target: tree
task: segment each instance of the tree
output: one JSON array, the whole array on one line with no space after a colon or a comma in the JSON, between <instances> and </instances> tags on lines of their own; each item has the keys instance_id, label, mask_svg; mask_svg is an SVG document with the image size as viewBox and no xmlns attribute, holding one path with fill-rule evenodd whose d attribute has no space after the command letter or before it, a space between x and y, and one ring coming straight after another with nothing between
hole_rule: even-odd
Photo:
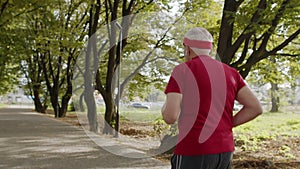
<instances>
[{"instance_id":1,"label":"tree","mask_svg":"<svg viewBox=\"0 0 300 169\"><path fill-rule=\"evenodd\" d=\"M221 61L234 67L238 70L244 78L248 75L254 65L260 61L272 55L291 56L293 55L289 53L281 53L288 45L292 45L296 41L300 31L299 27L297 25L299 22L299 1L295 0L286 0L270 1L264 0L256 1L238 0L240 1L230 0L225 0L222 19L220 29L218 44L218 54L220 55ZM274 42L274 46L269 45L273 38L279 40Z\"/></svg>"},{"instance_id":2,"label":"tree","mask_svg":"<svg viewBox=\"0 0 300 169\"><path fill-rule=\"evenodd\" d=\"M289 76L286 71L287 67L285 58L276 58L276 56L272 56L267 59L265 59L261 61L254 65L253 70L250 74L248 79L250 83L254 83L257 87L258 88L262 87L262 90L266 90L266 85L270 86L270 89L268 93L263 94L269 96L270 99L264 98L259 98L263 101L267 103L271 102L271 112L276 112L279 110L280 102L281 99L278 97L281 95L283 96L284 94L283 92L279 90L279 85L286 83L287 82L283 79L287 79ZM264 92L259 90L258 90L258 92ZM282 98L283 101L283 97Z\"/></svg>"},{"instance_id":3,"label":"tree","mask_svg":"<svg viewBox=\"0 0 300 169\"><path fill-rule=\"evenodd\" d=\"M15 44L14 39L18 38L18 34L15 30L20 27L22 22L23 16L37 9L36 6L32 6L36 2L33 0L26 0L26 2L19 0L12 1L10 0L5 0L0 2L0 26L1 30L0 35L0 64L1 62L0 69L0 94L4 94L12 90L14 86L19 84L20 71L18 73L19 65L15 62L12 61L16 58L15 52L16 48Z\"/></svg>"},{"instance_id":4,"label":"tree","mask_svg":"<svg viewBox=\"0 0 300 169\"><path fill-rule=\"evenodd\" d=\"M289 68L290 79L289 77L290 86L291 90L290 99L288 100L291 105L298 104L300 104L299 103L296 97L297 97L297 92L296 94L297 87L299 87L300 86L299 82L300 78L300 67L299 62L300 57L296 58L294 58L289 60Z\"/></svg>"},{"instance_id":5,"label":"tree","mask_svg":"<svg viewBox=\"0 0 300 169\"><path fill-rule=\"evenodd\" d=\"M87 8L84 0L80 0L69 2L55 1L45 1L40 4L34 4L40 7L23 17L22 27L17 27L19 39L13 39L19 42L15 45L18 49L20 63L27 78L29 94L33 96L33 98L37 111L44 112L47 106L48 96L55 113L55 117L64 117L66 114L69 102L72 95L72 85L71 80L73 76L73 70L84 40L86 29Z\"/></svg>"},{"instance_id":6,"label":"tree","mask_svg":"<svg viewBox=\"0 0 300 169\"><path fill-rule=\"evenodd\" d=\"M156 12L160 10L165 11L171 10L167 2L155 2L151 0L147 3L144 3L133 0L128 2L123 0L121 11L122 18L119 21L122 27L122 33L124 38L118 41L117 45L114 45L117 41L116 27L115 26L118 14L118 1L114 1L114 4L106 4L106 20L110 19L110 23L107 23L109 30L109 40L110 46L108 54L108 58L105 76L105 82L102 81L103 77L99 69L96 75L96 88L102 95L106 103L105 122L104 133L112 133L113 126L117 132L119 127L118 114L115 105L119 100L113 96L116 88L115 83L116 72L121 62L121 50L125 53L124 59L130 59L131 55L137 54L141 56L141 61L136 62L135 66L131 65L133 68L132 72L127 75L121 83L120 87L118 87L118 94L122 95L126 86L132 80L136 82L144 82L137 79L144 76L141 70L146 68L146 65L153 63L159 60L164 60L169 58L164 56L164 49L174 50L173 46L167 43L173 40L169 35L171 28L177 23L179 19L173 19L169 16L154 14L151 12ZM144 72L154 73L152 75L157 75L158 72L164 74L163 71L154 71L153 69L149 69ZM158 80L160 78L152 78L151 81L148 77L148 83L152 83ZM148 35L151 31L155 33L152 37ZM144 23L149 23L148 27L143 27ZM161 23L162 18L165 20L165 24ZM143 12L149 12L146 14L139 14ZM107 7L113 5L112 9ZM134 29L134 25L139 27ZM152 76L149 73L147 77ZM152 31L148 29L152 27Z\"/></svg>"},{"instance_id":7,"label":"tree","mask_svg":"<svg viewBox=\"0 0 300 169\"><path fill-rule=\"evenodd\" d=\"M71 80L73 76L73 71L76 61L77 56L78 56L81 49L81 43L84 39L86 28L86 23L85 21L88 8L85 7L85 1L79 0L78 1L66 2L58 2L58 9L56 9L60 12L56 15L56 11L52 11L48 21L51 25L45 27L49 29L47 37L53 37L53 39L46 38L43 45L44 50L41 56L40 62L43 68L43 72L47 88L49 92L52 106L55 112L55 117L64 117L66 114L69 102L72 95L73 86ZM61 101L59 104L59 99ZM54 28L58 28L58 30Z\"/></svg>"},{"instance_id":8,"label":"tree","mask_svg":"<svg viewBox=\"0 0 300 169\"><path fill-rule=\"evenodd\" d=\"M102 4L101 4L100 0L97 0L95 4L91 4L89 12L90 16L89 17L89 26L88 28L89 32L88 34L89 38L87 50L85 53L85 59L84 86L84 91L83 95L86 103L87 104L88 112L87 112L90 129L89 130L94 132L98 132L98 127L96 105L94 97L93 77L92 79L93 74L97 69L96 70L95 67L98 63L96 61L93 66L93 61L98 60L97 59L98 55L96 44L96 35L95 35L97 28L99 20L100 12Z\"/></svg>"},{"instance_id":9,"label":"tree","mask_svg":"<svg viewBox=\"0 0 300 169\"><path fill-rule=\"evenodd\" d=\"M155 19L163 17L155 15L151 12L159 10L164 5L160 2L149 1L148 3L133 0L131 1L114 1L112 2L107 0L102 3L97 1L91 10L89 25L89 32L93 32L89 37L90 39L87 48L84 52L85 61L77 61L85 64L85 72L83 72L85 81L85 92L88 92L85 99L88 109L88 114L89 122L95 123L90 125L90 131L96 126L96 112L93 98L91 92L94 89L98 90L101 94L105 102L105 120L104 133L108 133L112 134L114 126L118 131L117 113L116 104L118 101L116 97L116 73L121 61L121 51L123 54L123 61L131 64L127 75L122 80L120 88L118 91L121 96L126 86L133 80L141 84L143 78L138 78L146 75L140 71L156 74L159 72L163 73L163 71L156 71L152 68L145 66L153 63L157 63L168 58L164 54L163 50L157 50L161 48L166 48L176 50L168 43L171 39L168 34L174 22L166 16L164 19L169 19L171 22L160 27L149 24L154 22L158 26L160 20ZM119 32L116 26L117 21L122 27L123 40L118 38ZM146 83L157 81L158 83L158 78L154 78ZM157 32L150 36L151 32L150 27ZM140 60L133 60L135 56L140 56ZM94 32L96 27L98 22L98 31ZM146 27L140 27L146 23L149 23ZM140 14L143 12L150 12L145 14ZM93 72L95 76L90 76ZM90 78L95 77L95 80ZM167 6L165 10L169 8ZM99 17L99 22L97 17Z\"/></svg>"}]
</instances>

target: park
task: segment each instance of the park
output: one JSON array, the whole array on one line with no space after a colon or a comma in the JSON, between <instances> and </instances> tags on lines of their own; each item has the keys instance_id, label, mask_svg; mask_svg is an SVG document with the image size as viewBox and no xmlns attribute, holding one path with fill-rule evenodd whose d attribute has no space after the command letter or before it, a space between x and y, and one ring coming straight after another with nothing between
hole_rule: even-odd
<instances>
[{"instance_id":1,"label":"park","mask_svg":"<svg viewBox=\"0 0 300 169\"><path fill-rule=\"evenodd\" d=\"M245 0L167 1L109 0L47 0L43 1L29 0L5 0L0 2L0 62L0 125L1 153L0 168L110 168L170 168L169 163L176 141L177 125L168 125L162 120L161 109L165 100L164 91L174 67L184 62L183 37L187 30L194 27L204 27L213 35L213 48L211 57L237 70L260 101L264 113L254 120L243 125L233 128L235 149L232 162L233 168L267 168L274 169L285 168L292 169L300 168L300 67L299 14L300 2L296 0L261 0L257 1ZM237 113L243 106L235 102L232 114ZM116 159L115 163L106 159ZM56 152L59 158L53 157ZM72 142L72 138L80 140ZM75 162L77 158L82 162ZM84 159L85 155L91 158ZM71 149L69 144L74 144Z\"/></svg>"}]
</instances>

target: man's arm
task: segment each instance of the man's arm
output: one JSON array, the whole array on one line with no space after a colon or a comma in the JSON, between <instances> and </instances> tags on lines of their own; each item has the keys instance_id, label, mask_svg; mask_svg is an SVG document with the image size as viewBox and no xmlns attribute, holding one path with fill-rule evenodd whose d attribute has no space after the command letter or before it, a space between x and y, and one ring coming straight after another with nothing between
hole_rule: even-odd
<instances>
[{"instance_id":1,"label":"man's arm","mask_svg":"<svg viewBox=\"0 0 300 169\"><path fill-rule=\"evenodd\" d=\"M172 124L175 123L178 117L181 110L181 108L182 94L178 93L168 93L166 96L166 100L164 106L163 106L161 111L162 111L163 120L168 124Z\"/></svg>"},{"instance_id":2,"label":"man's arm","mask_svg":"<svg viewBox=\"0 0 300 169\"><path fill-rule=\"evenodd\" d=\"M255 118L263 112L262 108L258 100L252 92L247 86L245 86L239 90L236 98L239 103L243 105L243 107L233 118L233 126L235 127L239 125L243 124Z\"/></svg>"}]
</instances>

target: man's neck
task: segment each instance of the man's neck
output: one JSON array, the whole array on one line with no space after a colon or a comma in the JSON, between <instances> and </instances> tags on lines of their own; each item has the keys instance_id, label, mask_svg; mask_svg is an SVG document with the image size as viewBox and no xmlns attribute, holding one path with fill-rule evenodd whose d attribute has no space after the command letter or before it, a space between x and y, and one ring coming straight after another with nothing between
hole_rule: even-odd
<instances>
[{"instance_id":1,"label":"man's neck","mask_svg":"<svg viewBox=\"0 0 300 169\"><path fill-rule=\"evenodd\" d=\"M194 56L190 55L187 59L186 57L186 61L188 61L192 60L197 57L201 57L210 56L207 54L201 54L199 55L192 55Z\"/></svg>"}]
</instances>

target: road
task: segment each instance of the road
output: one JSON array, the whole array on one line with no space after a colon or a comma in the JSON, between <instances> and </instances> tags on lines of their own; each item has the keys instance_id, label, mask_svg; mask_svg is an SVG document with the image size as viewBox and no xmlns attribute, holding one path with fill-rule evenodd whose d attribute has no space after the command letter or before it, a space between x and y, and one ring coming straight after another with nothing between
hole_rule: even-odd
<instances>
[{"instance_id":1,"label":"road","mask_svg":"<svg viewBox=\"0 0 300 169\"><path fill-rule=\"evenodd\" d=\"M93 142L81 128L73 126L37 113L33 112L32 109L24 108L4 108L0 109L0 168L7 169L15 168L30 169L88 169L101 168L137 169L141 169L145 168L150 169L164 169L171 168L169 164L150 157L138 158L130 158L123 156L113 154L107 151ZM139 153L143 156L142 152L131 150L125 147L115 147L121 151ZM113 146L108 139L102 137L102 145Z\"/></svg>"}]
</instances>

